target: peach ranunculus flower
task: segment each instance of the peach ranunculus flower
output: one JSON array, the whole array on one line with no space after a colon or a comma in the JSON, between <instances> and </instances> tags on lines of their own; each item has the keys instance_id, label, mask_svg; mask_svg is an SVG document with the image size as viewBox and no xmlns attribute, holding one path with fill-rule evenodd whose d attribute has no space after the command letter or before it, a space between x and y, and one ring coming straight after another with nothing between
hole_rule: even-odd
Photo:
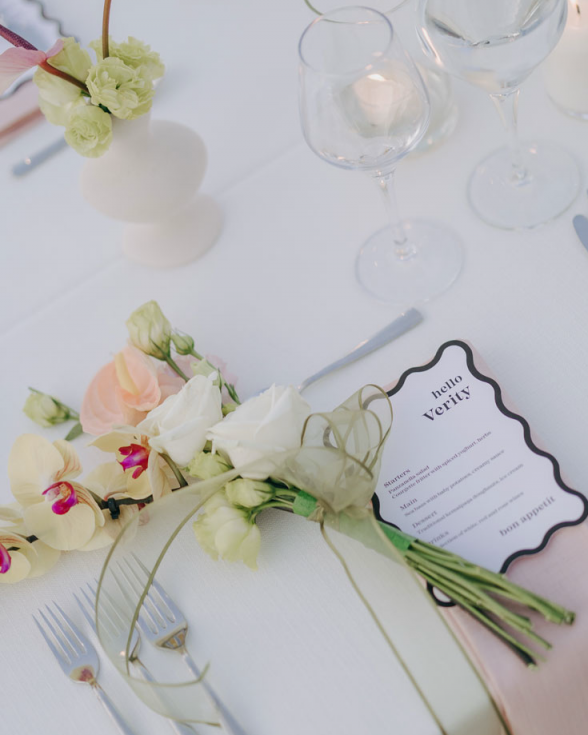
<instances>
[{"instance_id":1,"label":"peach ranunculus flower","mask_svg":"<svg viewBox=\"0 0 588 735\"><path fill-rule=\"evenodd\" d=\"M19 436L13 445L8 462L8 473L13 495L23 509L23 521L27 531L52 548L60 550L73 550L84 546L94 534L96 527L104 525L104 518L100 508L88 490L72 480L81 474L82 468L77 454L69 442L61 439L53 443L37 435L27 434Z\"/></svg>"},{"instance_id":2,"label":"peach ranunculus flower","mask_svg":"<svg viewBox=\"0 0 588 735\"><path fill-rule=\"evenodd\" d=\"M186 382L167 366L163 366L156 363L149 357L133 346L127 346L115 356L114 360L101 368L89 385L83 400L80 415L80 420L84 431L90 435L99 436L109 432L117 425L135 426L143 420L147 414L169 396L178 392ZM186 367L191 370L190 366L194 359L186 360Z\"/></svg>"}]
</instances>

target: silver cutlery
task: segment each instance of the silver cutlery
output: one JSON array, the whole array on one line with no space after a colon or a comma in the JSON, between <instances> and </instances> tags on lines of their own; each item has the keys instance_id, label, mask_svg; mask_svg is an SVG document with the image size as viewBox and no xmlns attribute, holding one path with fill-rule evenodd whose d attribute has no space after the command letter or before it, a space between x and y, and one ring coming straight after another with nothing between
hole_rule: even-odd
<instances>
[{"instance_id":1,"label":"silver cutlery","mask_svg":"<svg viewBox=\"0 0 588 735\"><path fill-rule=\"evenodd\" d=\"M90 642L75 626L58 605L53 603L59 615L50 607L46 606L47 612L53 623L40 608L38 613L42 619L44 625L33 615L34 621L64 673L75 682L89 684L120 731L124 735L135 735L97 681L99 670L99 659L96 651Z\"/></svg>"},{"instance_id":2,"label":"silver cutlery","mask_svg":"<svg viewBox=\"0 0 588 735\"><path fill-rule=\"evenodd\" d=\"M118 606L104 588L101 592L101 608L104 631L111 641L121 657L126 661L126 652L128 640L128 630L125 619ZM74 593L74 598L87 621L97 635L96 621L94 615L96 600L96 588L87 583L88 592L83 587L80 591L83 601ZM149 670L142 662L139 657L141 642L139 631L134 627L129 648L129 660L140 672L142 677L147 681L157 683L155 679ZM195 731L189 724L169 719L169 724L178 735L195 735Z\"/></svg>"},{"instance_id":3,"label":"silver cutlery","mask_svg":"<svg viewBox=\"0 0 588 735\"><path fill-rule=\"evenodd\" d=\"M588 218L583 215L576 215L573 220L573 224L576 232L581 242L587 250L588 248Z\"/></svg>"},{"instance_id":4,"label":"silver cutlery","mask_svg":"<svg viewBox=\"0 0 588 735\"><path fill-rule=\"evenodd\" d=\"M12 171L13 175L17 177L21 177L27 174L56 154L67 147L66 139L62 137L57 140L24 159L13 166Z\"/></svg>"},{"instance_id":5,"label":"silver cutlery","mask_svg":"<svg viewBox=\"0 0 588 735\"><path fill-rule=\"evenodd\" d=\"M202 674L186 648L186 636L188 629L188 624L183 614L157 581L153 580L139 613L137 622L143 637L156 647L178 652L194 676L199 679ZM122 594L134 611L138 600L149 577L149 572L139 559L133 555L134 565L126 559L118 564L118 574L110 567L113 578ZM201 683L211 700L217 708L219 719L227 735L246 735L245 731L223 703L205 677ZM136 597L132 599L130 592Z\"/></svg>"},{"instance_id":6,"label":"silver cutlery","mask_svg":"<svg viewBox=\"0 0 588 735\"><path fill-rule=\"evenodd\" d=\"M422 322L423 316L417 309L411 308L370 338L359 343L351 352L320 370L304 380L297 388L300 393L315 382L329 374L348 365L381 348Z\"/></svg>"}]
</instances>

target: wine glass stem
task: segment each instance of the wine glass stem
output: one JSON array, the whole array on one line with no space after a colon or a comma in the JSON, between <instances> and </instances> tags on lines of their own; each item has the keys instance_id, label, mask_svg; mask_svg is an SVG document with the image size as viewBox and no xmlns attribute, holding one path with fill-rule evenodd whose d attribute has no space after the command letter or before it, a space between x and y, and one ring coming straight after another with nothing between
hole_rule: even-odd
<instances>
[{"instance_id":1,"label":"wine glass stem","mask_svg":"<svg viewBox=\"0 0 588 735\"><path fill-rule=\"evenodd\" d=\"M394 254L397 259L406 260L414 256L416 253L414 246L409 241L398 213L398 208L395 191L394 178L394 171L386 175L377 176L376 181L383 196L389 220L393 243Z\"/></svg>"},{"instance_id":2,"label":"wine glass stem","mask_svg":"<svg viewBox=\"0 0 588 735\"><path fill-rule=\"evenodd\" d=\"M521 147L518 134L518 104L520 88L519 88L504 94L491 94L490 96L496 107L507 133L508 139L508 145L511 156L511 171L510 180L513 185L527 183L530 177L529 173L524 164Z\"/></svg>"}]
</instances>

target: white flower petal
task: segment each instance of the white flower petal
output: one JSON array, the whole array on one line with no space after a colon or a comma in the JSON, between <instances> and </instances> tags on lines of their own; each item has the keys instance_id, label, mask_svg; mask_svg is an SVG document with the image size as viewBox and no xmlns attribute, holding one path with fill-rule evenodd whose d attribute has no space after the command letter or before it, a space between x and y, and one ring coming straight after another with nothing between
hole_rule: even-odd
<instances>
[{"instance_id":1,"label":"white flower petal","mask_svg":"<svg viewBox=\"0 0 588 735\"><path fill-rule=\"evenodd\" d=\"M25 508L25 523L32 533L49 546L55 549L66 551L77 549L85 545L93 536L96 526L96 519L94 511L91 507L83 503L79 503L71 508L64 515L58 515L53 512L49 503L43 502Z\"/></svg>"},{"instance_id":2,"label":"white flower petal","mask_svg":"<svg viewBox=\"0 0 588 735\"><path fill-rule=\"evenodd\" d=\"M54 476L63 469L64 463L63 457L57 448L41 436L26 434L18 437L11 450L8 462L8 472L13 496L23 505L29 505L42 499L42 494L54 481Z\"/></svg>"}]
</instances>

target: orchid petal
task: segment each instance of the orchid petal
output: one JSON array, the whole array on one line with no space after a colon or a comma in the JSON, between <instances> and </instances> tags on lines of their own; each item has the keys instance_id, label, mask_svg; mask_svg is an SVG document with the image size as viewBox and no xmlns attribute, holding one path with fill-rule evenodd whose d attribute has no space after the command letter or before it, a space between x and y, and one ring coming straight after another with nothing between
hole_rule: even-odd
<instances>
[{"instance_id":1,"label":"orchid petal","mask_svg":"<svg viewBox=\"0 0 588 735\"><path fill-rule=\"evenodd\" d=\"M41 501L43 492L54 482L54 478L64 467L63 456L57 448L43 437L31 434L24 434L17 438L10 453L8 461L8 473L13 495L24 506Z\"/></svg>"},{"instance_id":2,"label":"orchid petal","mask_svg":"<svg viewBox=\"0 0 588 735\"><path fill-rule=\"evenodd\" d=\"M96 525L96 519L94 510L84 503L79 503L72 507L65 515L56 515L48 503L39 503L25 508L25 521L29 530L42 541L52 548L64 551L72 550L82 547L90 540L94 533Z\"/></svg>"},{"instance_id":3,"label":"orchid petal","mask_svg":"<svg viewBox=\"0 0 588 735\"><path fill-rule=\"evenodd\" d=\"M31 563L24 554L14 550L10 552L10 567L6 572L0 574L0 583L7 583L9 584L18 582L28 577L31 571Z\"/></svg>"},{"instance_id":4,"label":"orchid petal","mask_svg":"<svg viewBox=\"0 0 588 735\"><path fill-rule=\"evenodd\" d=\"M76 451L71 444L71 443L65 440L57 440L52 444L62 456L64 464L63 469L58 472L54 478L55 482L65 479L72 479L79 476L82 471L82 465Z\"/></svg>"}]
</instances>

